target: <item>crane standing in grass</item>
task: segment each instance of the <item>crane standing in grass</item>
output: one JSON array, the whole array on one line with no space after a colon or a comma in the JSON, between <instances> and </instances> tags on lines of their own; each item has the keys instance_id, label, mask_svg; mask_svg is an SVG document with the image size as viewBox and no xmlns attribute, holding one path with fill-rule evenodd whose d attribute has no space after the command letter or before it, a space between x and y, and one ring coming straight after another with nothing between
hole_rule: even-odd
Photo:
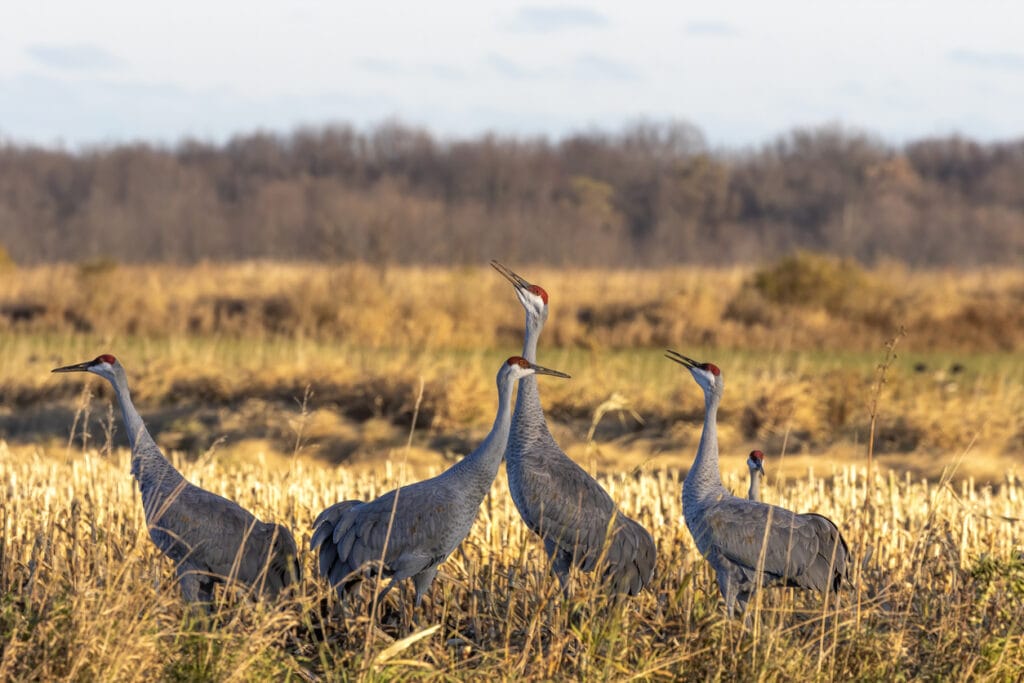
<instances>
[{"instance_id":1,"label":"crane standing in grass","mask_svg":"<svg viewBox=\"0 0 1024 683\"><path fill-rule=\"evenodd\" d=\"M295 541L291 533L281 525L262 522L236 503L189 483L161 453L132 402L124 368L114 356L105 353L91 361L57 368L53 372L87 372L98 375L111 383L122 412L131 449L131 472L139 486L149 535L160 551L173 560L184 599L191 603L212 603L214 585L233 579L249 586L257 593L275 596L286 586L298 580L300 571Z\"/></svg>"},{"instance_id":2,"label":"crane standing in grass","mask_svg":"<svg viewBox=\"0 0 1024 683\"><path fill-rule=\"evenodd\" d=\"M506 456L509 484L514 503L529 528L540 536L563 590L567 591L570 566L577 566L584 571L593 571L601 561L603 578L610 589L617 594L636 595L651 581L656 561L656 548L652 537L640 524L621 513L609 495L593 478L566 455L554 440L547 426L535 379L527 376L520 383ZM538 339L548 315L548 293L540 287L531 284L498 262L492 260L491 265L511 283L527 315L523 356L532 362L536 357Z\"/></svg>"},{"instance_id":3,"label":"crane standing in grass","mask_svg":"<svg viewBox=\"0 0 1024 683\"><path fill-rule=\"evenodd\" d=\"M762 479L765 474L763 464L764 455L762 451L758 450L752 450L748 457L747 464L750 476L750 480L747 499L753 501L760 501L760 488Z\"/></svg>"},{"instance_id":4,"label":"crane standing in grass","mask_svg":"<svg viewBox=\"0 0 1024 683\"><path fill-rule=\"evenodd\" d=\"M310 548L319 552L319 571L343 597L360 581L363 573L370 572L383 560L383 575L392 579L378 596L378 602L399 581L411 577L415 588L415 606L419 606L440 565L468 534L477 515L479 507L495 479L508 440L511 418L511 397L515 384L520 378L541 374L569 378L566 374L539 366L519 357L510 357L502 366L497 376L498 410L492 430L476 450L436 477L393 490L370 502L347 500L325 509L314 522Z\"/></svg>"},{"instance_id":5,"label":"crane standing in grass","mask_svg":"<svg viewBox=\"0 0 1024 683\"><path fill-rule=\"evenodd\" d=\"M717 412L722 397L723 381L719 368L711 363L700 363L670 350L667 357L687 368L705 394L705 421L695 460L685 479L682 495L684 518L698 549L715 570L728 615L744 612L751 596L761 586L783 585L815 590L826 594L837 591L847 576L849 558L847 545L836 525L826 518L815 514L796 514L780 507L732 496L723 486L718 463Z\"/></svg>"}]
</instances>

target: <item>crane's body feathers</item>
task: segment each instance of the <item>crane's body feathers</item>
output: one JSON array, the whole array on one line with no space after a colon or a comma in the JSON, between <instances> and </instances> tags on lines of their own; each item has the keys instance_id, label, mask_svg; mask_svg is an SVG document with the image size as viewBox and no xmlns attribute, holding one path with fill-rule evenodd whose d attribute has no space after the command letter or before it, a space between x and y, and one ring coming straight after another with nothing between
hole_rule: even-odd
<instances>
[{"instance_id":1,"label":"crane's body feathers","mask_svg":"<svg viewBox=\"0 0 1024 683\"><path fill-rule=\"evenodd\" d=\"M619 511L610 496L589 474L562 452L545 426L527 418L514 425L505 459L513 501L527 526L544 540L546 552L553 560L553 570L565 586L571 565L586 572L595 571L599 560L603 563L602 577L614 592L635 595L648 583L653 573L656 555L653 539L643 527ZM534 440L522 439L523 432L538 435ZM529 392L521 385L521 396Z\"/></svg>"},{"instance_id":2,"label":"crane's body feathers","mask_svg":"<svg viewBox=\"0 0 1024 683\"><path fill-rule=\"evenodd\" d=\"M652 537L642 526L619 511L611 498L599 483L565 454L555 441L548 429L534 376L521 379L505 459L512 498L523 520L532 531L541 537L555 573L564 589L568 590L568 575L573 565L587 572L596 570L600 561L603 580L613 593L636 595L651 581L656 561L656 548ZM512 283L527 314L523 356L530 361L535 361L538 340L548 313L547 293L493 260L491 264Z\"/></svg>"},{"instance_id":3,"label":"crane's body feathers","mask_svg":"<svg viewBox=\"0 0 1024 683\"><path fill-rule=\"evenodd\" d=\"M501 366L497 379L499 402L497 414L492 430L476 450L438 476L393 490L370 502L345 501L327 508L315 519L311 547L319 553L319 571L343 597L367 574L375 573L392 578L384 593L400 580L413 578L417 606L434 579L438 568L468 535L479 509L496 476L507 443L511 418L511 396L516 380L531 373L563 375L514 357Z\"/></svg>"},{"instance_id":4,"label":"crane's body feathers","mask_svg":"<svg viewBox=\"0 0 1024 683\"><path fill-rule=\"evenodd\" d=\"M477 496L450 474L450 469L440 476L397 489L398 501L395 505L396 490L369 502L343 501L322 512L315 521L311 547L319 550L320 571L343 595L357 583L363 571L379 562L387 539L387 550L383 554L384 575L397 581L430 572L421 591L418 585L416 599L418 604L439 566L468 534L486 490Z\"/></svg>"},{"instance_id":5,"label":"crane's body feathers","mask_svg":"<svg viewBox=\"0 0 1024 683\"><path fill-rule=\"evenodd\" d=\"M291 572L299 572L295 559L297 548L290 532L281 525L262 522L234 502L186 482L177 494L169 493L174 499L172 503L161 506L147 520L150 537L160 550L178 565L188 567L191 571L209 576L214 583L233 578L274 595L291 582Z\"/></svg>"},{"instance_id":6,"label":"crane's body feathers","mask_svg":"<svg viewBox=\"0 0 1024 683\"><path fill-rule=\"evenodd\" d=\"M685 480L682 495L684 519L698 549L715 570L720 590L725 600L727 614L744 611L752 594L762 586L786 585L828 593L837 591L847 576L849 549L836 525L823 516L815 514L797 514L780 507L734 496L722 486L718 462L717 413L724 385L718 367L708 363L701 364L674 352L669 352L669 358L687 367L705 393L705 422L695 460ZM757 494L752 486L750 496Z\"/></svg>"},{"instance_id":7,"label":"crane's body feathers","mask_svg":"<svg viewBox=\"0 0 1024 683\"><path fill-rule=\"evenodd\" d=\"M730 610L737 605L742 611L753 592L760 586L784 585L823 592L837 591L847 570L848 547L835 525L824 517L812 514L799 515L780 507L727 495L711 504L688 526L698 548L718 572L719 583Z\"/></svg>"},{"instance_id":8,"label":"crane's body feathers","mask_svg":"<svg viewBox=\"0 0 1024 683\"><path fill-rule=\"evenodd\" d=\"M111 382L122 411L132 451L131 473L138 483L150 537L159 550L174 562L183 595L187 602L212 602L214 585L231 579L251 586L257 594L277 595L282 588L300 579L296 544L290 531L281 525L263 522L235 502L196 486L186 480L163 455L150 435L131 400L125 370L113 356L104 355L91 362L59 368L54 372L86 371L97 374Z\"/></svg>"}]
</instances>

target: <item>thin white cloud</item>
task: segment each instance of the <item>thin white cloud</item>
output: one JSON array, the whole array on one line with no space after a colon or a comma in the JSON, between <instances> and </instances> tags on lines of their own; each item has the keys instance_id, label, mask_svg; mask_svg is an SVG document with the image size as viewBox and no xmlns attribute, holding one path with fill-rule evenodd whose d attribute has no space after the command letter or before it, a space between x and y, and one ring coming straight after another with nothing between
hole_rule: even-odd
<instances>
[{"instance_id":1,"label":"thin white cloud","mask_svg":"<svg viewBox=\"0 0 1024 683\"><path fill-rule=\"evenodd\" d=\"M87 43L78 44L39 44L31 45L26 48L26 53L36 62L47 67L64 70L102 70L118 68L123 65L123 60L112 53L96 45Z\"/></svg>"},{"instance_id":2,"label":"thin white cloud","mask_svg":"<svg viewBox=\"0 0 1024 683\"><path fill-rule=\"evenodd\" d=\"M492 53L485 58L490 69L499 76L512 80L611 81L625 82L641 79L640 72L632 65L592 53L582 54L564 62L541 67L527 66L498 54Z\"/></svg>"},{"instance_id":3,"label":"thin white cloud","mask_svg":"<svg viewBox=\"0 0 1024 683\"><path fill-rule=\"evenodd\" d=\"M372 57L364 57L356 60L356 65L363 70L374 74L383 75L399 75L407 72L404 66L394 61Z\"/></svg>"},{"instance_id":4,"label":"thin white cloud","mask_svg":"<svg viewBox=\"0 0 1024 683\"><path fill-rule=\"evenodd\" d=\"M722 37L733 37L739 35L738 29L732 25L728 23L720 21L691 21L686 26L686 33L693 36Z\"/></svg>"},{"instance_id":5,"label":"thin white cloud","mask_svg":"<svg viewBox=\"0 0 1024 683\"><path fill-rule=\"evenodd\" d=\"M606 16L590 8L583 6L559 5L547 6L524 6L519 9L507 27L514 31L542 33L547 33L565 30L587 28L601 28L607 26L609 22Z\"/></svg>"},{"instance_id":6,"label":"thin white cloud","mask_svg":"<svg viewBox=\"0 0 1024 683\"><path fill-rule=\"evenodd\" d=\"M492 53L486 56L486 62L490 69L500 76L510 79L521 80L538 78L544 75L541 70L526 67L518 63L499 54Z\"/></svg>"},{"instance_id":7,"label":"thin white cloud","mask_svg":"<svg viewBox=\"0 0 1024 683\"><path fill-rule=\"evenodd\" d=\"M961 48L949 52L947 56L949 60L959 65L977 68L1013 70L1015 71L1024 70L1024 53L1012 52L982 51Z\"/></svg>"},{"instance_id":8,"label":"thin white cloud","mask_svg":"<svg viewBox=\"0 0 1024 683\"><path fill-rule=\"evenodd\" d=\"M227 88L187 88L165 83L115 82L93 78L75 79L42 77L37 74L24 74L12 79L0 79L0 133L15 140L42 143L104 144L140 140L171 144L184 137L223 140L237 133L258 129L289 130L307 124L321 125L337 122L367 125L398 114L400 104L385 97L362 93L324 92L312 96L293 93L262 97L249 97Z\"/></svg>"},{"instance_id":9,"label":"thin white cloud","mask_svg":"<svg viewBox=\"0 0 1024 683\"><path fill-rule=\"evenodd\" d=\"M421 78L425 76L447 81L464 80L467 76L466 71L461 67L440 63L430 63L412 64L400 61L373 57L364 57L355 60L354 64L359 69L372 75L393 78Z\"/></svg>"},{"instance_id":10,"label":"thin white cloud","mask_svg":"<svg viewBox=\"0 0 1024 683\"><path fill-rule=\"evenodd\" d=\"M426 66L427 71L435 77L443 80L454 81L464 80L467 76L466 71L460 67L444 64L431 64Z\"/></svg>"},{"instance_id":11,"label":"thin white cloud","mask_svg":"<svg viewBox=\"0 0 1024 683\"><path fill-rule=\"evenodd\" d=\"M593 54L586 54L577 57L573 65L571 76L577 78L591 80L634 81L640 79L640 73L636 68L628 64Z\"/></svg>"}]
</instances>

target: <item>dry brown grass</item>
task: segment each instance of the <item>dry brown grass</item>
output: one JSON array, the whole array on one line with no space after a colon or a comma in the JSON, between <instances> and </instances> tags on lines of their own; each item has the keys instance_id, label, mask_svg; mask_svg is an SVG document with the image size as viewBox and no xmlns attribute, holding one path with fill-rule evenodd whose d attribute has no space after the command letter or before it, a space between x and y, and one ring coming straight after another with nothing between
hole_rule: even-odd
<instances>
[{"instance_id":1,"label":"dry brown grass","mask_svg":"<svg viewBox=\"0 0 1024 683\"><path fill-rule=\"evenodd\" d=\"M92 396L73 437L80 446L84 424L92 444L105 441L110 388L92 377L55 377L49 369L114 350L127 367L136 402L162 446L195 457L220 439L224 456L242 459L261 452L271 457L291 454L301 430L301 452L329 462L371 467L406 440L421 377L425 386L411 461L418 468L436 466L469 451L486 432L493 417L493 368L518 349L442 352L425 349L371 351L310 341L272 340L254 344L206 338L161 340L127 339L107 347L86 336L67 337L16 337L6 341L0 361L0 388L6 400L0 408L0 437L19 445L66 443L85 390ZM542 351L542 363L573 374L572 382L548 382L543 389L544 404L553 433L572 457L603 472L687 468L699 438L702 398L689 377L667 362L660 351L553 350ZM973 443L972 455L958 473L997 483L1006 467L1017 463L1024 440L1024 369L1011 354L961 356L918 354L897 360L889 374L876 427L876 452L882 464L936 479L953 454ZM773 456L786 451L782 470L794 455L836 465L861 462L870 430L870 396L878 354L785 354L684 348L686 352L722 366L727 387L719 424L723 453L739 458L756 446ZM614 395L644 420L642 424L625 411L612 411L593 423L607 401ZM962 361L967 369L951 375L949 366ZM914 371L920 361L931 366L926 372Z\"/></svg>"},{"instance_id":2,"label":"dry brown grass","mask_svg":"<svg viewBox=\"0 0 1024 683\"><path fill-rule=\"evenodd\" d=\"M420 624L439 629L405 645L393 605L373 630L363 617L341 618L308 553L301 590L280 605L258 605L228 594L215 625L191 624L183 613L170 564L148 542L118 419L108 438L110 388L94 377L52 377L50 368L112 351L125 362L135 397L156 438L189 478L295 530L300 546L308 545L309 525L318 511L341 498L376 496L394 485L430 475L477 444L494 417L494 369L521 344L522 311L505 282L487 268L446 270L253 264L187 267L50 267L2 273L0 303L44 306L33 320L7 320L0 341L0 590L0 679L313 680L423 678L506 680L667 678L779 680L1018 679L1024 669L1024 559L1020 543L1024 504L1018 456L1024 445L1024 368L1012 351L1023 348L1024 273L1014 272L919 273L892 266L854 276L864 290L830 295L814 306L775 302L751 269L612 272L516 268L552 292L552 314L542 342L541 363L572 373L572 382L545 382L541 392L554 435L572 457L599 476L619 505L654 531L660 552L654 589L621 608L604 606L585 581L572 604L560 604L540 546L522 526L500 475L466 544L467 563L458 553L444 565ZM744 491L744 453L757 446L769 453L767 500L828 515L841 525L857 558L856 586L824 620L816 598L775 591L764 598L752 633L722 619L714 580L681 522L680 478L699 440L703 401L692 380L662 357L663 344L721 365L727 383L719 430L728 487ZM868 478L864 468L873 384L883 342L900 323L909 329L880 394L875 447L877 472ZM425 391L411 448L405 448L421 378Z\"/></svg>"},{"instance_id":3,"label":"dry brown grass","mask_svg":"<svg viewBox=\"0 0 1024 683\"><path fill-rule=\"evenodd\" d=\"M518 518L502 474L486 500L463 550L445 563L420 618L421 628L440 627L415 643L401 645L396 603L389 603L377 628L360 616L342 617L329 590L316 578L313 555L303 551L305 576L296 595L278 604L256 604L227 595L214 625L192 624L184 613L170 563L158 555L146 536L141 506L128 473L128 454L31 449L14 452L0 445L0 506L3 510L0 623L6 638L0 656L0 676L5 679L144 680L279 680L289 675L302 680L422 678L439 675L468 680L628 679L891 680L895 678L1012 680L1024 670L1021 603L1024 598L1024 565L1019 542L1024 496L1019 479L1009 474L997 490L929 483L895 475L876 478L869 502L863 469L847 467L766 488L767 499L800 510L816 510L838 521L855 553L855 586L843 594L837 611L825 610L815 597L773 590L759 603L752 632L723 619L714 579L681 523L679 472L601 478L615 499L654 533L660 552L653 589L621 607L604 605L585 579L571 604L560 603L541 548ZM370 498L397 484L402 454L397 450L387 467L363 475L299 457L283 467L256 461L230 467L215 456L198 463L178 463L189 478L295 530L301 548L308 545L310 524L319 510L340 498ZM736 491L745 487L740 467L730 467L725 482Z\"/></svg>"},{"instance_id":4,"label":"dry brown grass","mask_svg":"<svg viewBox=\"0 0 1024 683\"><path fill-rule=\"evenodd\" d=\"M906 351L1010 351L1024 349L1024 272L1019 269L956 271L910 271L894 264L867 271L822 257L801 255L760 270L747 267L649 270L589 270L511 265L552 293L550 320L545 330L545 344L596 349L627 349L675 344L778 351L872 351L901 324L907 329ZM13 331L53 334L86 333L109 342L129 337L168 338L209 335L249 340L277 337L328 341L362 349L481 349L519 341L521 320L508 284L489 268L377 268L362 264L340 265L247 262L234 264L120 266L116 264L56 265L5 271L0 277L0 324Z\"/></svg>"}]
</instances>

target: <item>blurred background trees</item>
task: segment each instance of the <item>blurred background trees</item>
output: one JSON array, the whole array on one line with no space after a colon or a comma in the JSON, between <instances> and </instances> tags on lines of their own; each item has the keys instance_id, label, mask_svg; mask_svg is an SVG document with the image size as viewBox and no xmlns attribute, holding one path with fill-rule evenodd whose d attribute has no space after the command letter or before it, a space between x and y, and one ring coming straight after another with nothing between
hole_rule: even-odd
<instances>
[{"instance_id":1,"label":"blurred background trees","mask_svg":"<svg viewBox=\"0 0 1024 683\"><path fill-rule=\"evenodd\" d=\"M487 135L463 140L438 139L424 130L391 122L363 132L344 125L301 129L287 135L258 132L217 144L186 140L173 147L131 144L69 152L7 143L0 146L0 242L17 263L108 258L124 262L180 262L261 258L407 264L480 263L497 256L516 262L634 267L683 263L722 264L768 260L802 247L870 263L890 258L921 266L1012 264L1024 260L1024 141L982 144L958 137L919 140L896 148L864 133L834 127L796 130L754 150L710 150L699 130L684 123L640 123L617 133L586 131L556 141Z\"/></svg>"}]
</instances>

